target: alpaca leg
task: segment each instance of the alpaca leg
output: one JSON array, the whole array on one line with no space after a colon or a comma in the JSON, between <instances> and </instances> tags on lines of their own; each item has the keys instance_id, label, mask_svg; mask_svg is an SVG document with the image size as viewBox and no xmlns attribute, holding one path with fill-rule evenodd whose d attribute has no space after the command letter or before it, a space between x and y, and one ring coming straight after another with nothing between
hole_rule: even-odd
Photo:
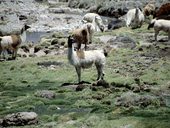
<instances>
[{"instance_id":1,"label":"alpaca leg","mask_svg":"<svg viewBox=\"0 0 170 128\"><path fill-rule=\"evenodd\" d=\"M98 75L97 80L103 79L104 74L103 69L103 65L100 65L96 64L96 67Z\"/></svg>"},{"instance_id":2,"label":"alpaca leg","mask_svg":"<svg viewBox=\"0 0 170 128\"><path fill-rule=\"evenodd\" d=\"M168 34L168 41L170 41L170 31Z\"/></svg>"},{"instance_id":3,"label":"alpaca leg","mask_svg":"<svg viewBox=\"0 0 170 128\"><path fill-rule=\"evenodd\" d=\"M2 52L3 59L7 59L7 50L3 49Z\"/></svg>"},{"instance_id":4,"label":"alpaca leg","mask_svg":"<svg viewBox=\"0 0 170 128\"><path fill-rule=\"evenodd\" d=\"M17 49L15 50L13 50L12 56L12 60L13 58L15 61L17 54Z\"/></svg>"},{"instance_id":5,"label":"alpaca leg","mask_svg":"<svg viewBox=\"0 0 170 128\"><path fill-rule=\"evenodd\" d=\"M159 33L159 31L155 31L155 41L157 41L157 36Z\"/></svg>"},{"instance_id":6,"label":"alpaca leg","mask_svg":"<svg viewBox=\"0 0 170 128\"><path fill-rule=\"evenodd\" d=\"M81 68L79 67L75 67L76 69L77 74L78 78L78 81L80 84L81 80Z\"/></svg>"},{"instance_id":7,"label":"alpaca leg","mask_svg":"<svg viewBox=\"0 0 170 128\"><path fill-rule=\"evenodd\" d=\"M81 43L78 43L78 48L76 49L80 50L81 48Z\"/></svg>"},{"instance_id":8,"label":"alpaca leg","mask_svg":"<svg viewBox=\"0 0 170 128\"><path fill-rule=\"evenodd\" d=\"M89 39L89 44L93 43L92 42L92 34L91 32Z\"/></svg>"},{"instance_id":9,"label":"alpaca leg","mask_svg":"<svg viewBox=\"0 0 170 128\"><path fill-rule=\"evenodd\" d=\"M130 17L129 16L126 20L126 26L129 27L131 23L132 22Z\"/></svg>"},{"instance_id":10,"label":"alpaca leg","mask_svg":"<svg viewBox=\"0 0 170 128\"><path fill-rule=\"evenodd\" d=\"M85 52L87 49L87 44L85 42Z\"/></svg>"}]
</instances>

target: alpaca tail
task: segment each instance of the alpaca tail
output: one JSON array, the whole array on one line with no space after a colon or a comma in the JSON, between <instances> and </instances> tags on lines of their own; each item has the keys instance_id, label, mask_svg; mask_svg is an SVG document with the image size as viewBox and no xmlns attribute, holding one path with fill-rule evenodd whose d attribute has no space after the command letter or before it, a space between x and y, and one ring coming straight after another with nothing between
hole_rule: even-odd
<instances>
[{"instance_id":1,"label":"alpaca tail","mask_svg":"<svg viewBox=\"0 0 170 128\"><path fill-rule=\"evenodd\" d=\"M151 27L152 29L155 23L156 19L155 20L154 18L148 26L148 31Z\"/></svg>"}]
</instances>

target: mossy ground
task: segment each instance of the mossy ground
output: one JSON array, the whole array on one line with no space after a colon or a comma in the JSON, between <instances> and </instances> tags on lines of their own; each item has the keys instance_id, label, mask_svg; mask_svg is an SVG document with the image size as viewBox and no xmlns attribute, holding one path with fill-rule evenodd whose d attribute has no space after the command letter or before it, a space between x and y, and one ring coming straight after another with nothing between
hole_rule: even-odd
<instances>
[{"instance_id":1,"label":"mossy ground","mask_svg":"<svg viewBox=\"0 0 170 128\"><path fill-rule=\"evenodd\" d=\"M77 82L77 76L74 68L67 62L67 55L47 56L43 57L25 58L19 58L14 61L8 61L0 62L0 118L3 118L7 114L23 111L33 111L37 113L39 118L39 122L37 125L29 126L24 126L25 128L40 127L49 127L78 128L82 127L89 128L122 128L126 127L131 128L168 128L170 125L170 109L164 104L162 105L160 100L155 101L146 107L136 106L124 107L115 105L115 99L124 93L133 91L131 87L135 86L148 85L151 91L140 91L138 95L150 95L155 96L160 95L163 87L170 86L170 56L166 50L169 48L170 44L166 45L160 43L155 46L151 43L151 47L142 48L140 44L148 40L148 33L152 34L152 30L146 30L146 24L142 28L134 30L123 28L109 32L103 33L106 34L118 35L125 34L134 38L139 45L134 49L122 48L110 51L105 68L105 80L110 83L111 88L115 85L117 89L113 90L109 88L100 88L95 91L91 89L91 84L87 84L85 89L82 91L76 91L70 87L60 86L66 83L73 83ZM95 82L97 74L94 66L93 68L82 70L82 79L91 83ZM51 90L55 92L56 96L54 99L49 99L38 97L34 94L40 90ZM54 68L39 66L37 63L46 62L49 61L53 61L61 63ZM166 47L165 53L161 50ZM98 33L97 36L102 33ZM140 82L136 80L140 80Z\"/></svg>"}]
</instances>

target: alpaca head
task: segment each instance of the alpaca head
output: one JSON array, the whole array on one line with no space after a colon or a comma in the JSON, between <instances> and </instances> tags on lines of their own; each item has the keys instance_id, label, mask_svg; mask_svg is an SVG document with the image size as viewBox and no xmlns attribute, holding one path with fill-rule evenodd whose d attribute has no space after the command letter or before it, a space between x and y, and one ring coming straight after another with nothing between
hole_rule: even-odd
<instances>
[{"instance_id":1,"label":"alpaca head","mask_svg":"<svg viewBox=\"0 0 170 128\"><path fill-rule=\"evenodd\" d=\"M72 44L76 42L75 41L72 36L69 36L68 39L68 47L71 48L72 48Z\"/></svg>"},{"instance_id":2,"label":"alpaca head","mask_svg":"<svg viewBox=\"0 0 170 128\"><path fill-rule=\"evenodd\" d=\"M102 20L101 17L95 16L95 21L99 27L102 32L104 31L104 25Z\"/></svg>"},{"instance_id":3,"label":"alpaca head","mask_svg":"<svg viewBox=\"0 0 170 128\"><path fill-rule=\"evenodd\" d=\"M24 26L24 30L26 30L32 27L29 27L31 26L26 25Z\"/></svg>"},{"instance_id":4,"label":"alpaca head","mask_svg":"<svg viewBox=\"0 0 170 128\"><path fill-rule=\"evenodd\" d=\"M31 28L31 27L25 24L23 28L21 30L21 34L28 29Z\"/></svg>"},{"instance_id":5,"label":"alpaca head","mask_svg":"<svg viewBox=\"0 0 170 128\"><path fill-rule=\"evenodd\" d=\"M101 25L100 28L101 32L104 32L104 25Z\"/></svg>"}]
</instances>

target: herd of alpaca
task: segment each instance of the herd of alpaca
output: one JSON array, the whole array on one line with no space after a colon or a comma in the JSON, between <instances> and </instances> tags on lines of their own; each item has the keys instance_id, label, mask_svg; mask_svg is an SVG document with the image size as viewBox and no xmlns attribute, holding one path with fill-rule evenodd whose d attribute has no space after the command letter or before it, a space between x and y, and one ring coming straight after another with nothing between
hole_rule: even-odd
<instances>
[{"instance_id":1,"label":"herd of alpaca","mask_svg":"<svg viewBox=\"0 0 170 128\"><path fill-rule=\"evenodd\" d=\"M125 20L126 22L126 26L129 27L136 28L141 27L144 21L145 21L145 17L148 16L152 15L154 19L152 20L151 21L149 25L148 24L148 29L152 28L153 26L155 33L155 41L157 41L157 37L159 33L159 31L163 31L168 33L168 40L170 40L170 3L163 4L160 8L155 7L155 4L151 2L149 2L143 9L143 11L138 8L132 9L127 12Z\"/></svg>"},{"instance_id":2,"label":"herd of alpaca","mask_svg":"<svg viewBox=\"0 0 170 128\"><path fill-rule=\"evenodd\" d=\"M92 36L95 30L96 32L97 30L97 26L96 28L97 25L102 32L104 31L104 26L101 18L98 14L92 13L86 13L83 18L83 23L84 21L86 27L84 27L74 30L72 35L73 36L68 38L68 59L70 63L71 64L75 67L78 77L78 82L82 81L81 80L81 68L85 68L90 67L93 63L97 66L96 67L98 73L98 77L97 80L103 79L104 74L103 69L103 68L105 64L105 58L104 51L102 50L96 50L86 51L87 49L87 44L92 43ZM148 3L144 8L143 10L139 9L140 8L131 9L128 11L124 19L127 27L136 28L137 28L141 27L144 21L146 16L153 15L154 19L149 23L148 29L152 27L154 28L155 32L155 39L157 42L157 36L159 32L159 31L163 31L168 32L168 38L170 41L170 22L167 18L167 14L169 14L170 10L170 3L169 3L162 5L158 10L153 3ZM116 22L116 20L110 24L109 23L108 29L114 27L112 27L112 23L117 23L120 27L121 25L121 19L118 19ZM78 47L76 51L74 51L73 44L73 43L77 43ZM85 44L85 50L81 50L81 44ZM89 28L91 29L87 29L87 23L90 23Z\"/></svg>"},{"instance_id":3,"label":"herd of alpaca","mask_svg":"<svg viewBox=\"0 0 170 128\"><path fill-rule=\"evenodd\" d=\"M101 50L89 50L87 49L87 45L92 43L92 39L94 32L100 30L98 31L104 32L105 30L105 26L103 23L102 19L98 14L94 13L88 13L84 15L82 19L83 25L76 29L72 31L71 35L69 35L68 40L68 59L71 65L75 67L77 74L79 84L81 81L81 69L92 67L93 63L96 67L98 76L97 75L97 80L100 80L104 78L104 68L106 61L106 53L103 49ZM165 4L160 7L159 9L155 7L155 3L149 3L141 10L140 8L130 9L125 16L124 20L126 25L126 27L137 28L141 27L147 16L153 15L154 20L153 18L148 26L148 30L149 29L153 27L155 32L155 39L157 42L157 36L159 33L159 31L164 31L168 33L168 38L170 41L170 19L170 15L169 17L170 11L170 3ZM21 43L25 41L26 39L26 35L25 31L30 27L26 25L22 28L20 35L14 35L4 36L0 37L0 53L5 59L5 54L8 50L12 51L12 58L15 59L17 55L17 51ZM118 19L113 22L109 23L108 29L113 28L118 28L122 26L122 19L120 19L122 18ZM118 24L119 26L117 27L111 24ZM84 44L85 46L86 47L82 48L81 44ZM76 45L78 47L75 47L75 43Z\"/></svg>"}]
</instances>

